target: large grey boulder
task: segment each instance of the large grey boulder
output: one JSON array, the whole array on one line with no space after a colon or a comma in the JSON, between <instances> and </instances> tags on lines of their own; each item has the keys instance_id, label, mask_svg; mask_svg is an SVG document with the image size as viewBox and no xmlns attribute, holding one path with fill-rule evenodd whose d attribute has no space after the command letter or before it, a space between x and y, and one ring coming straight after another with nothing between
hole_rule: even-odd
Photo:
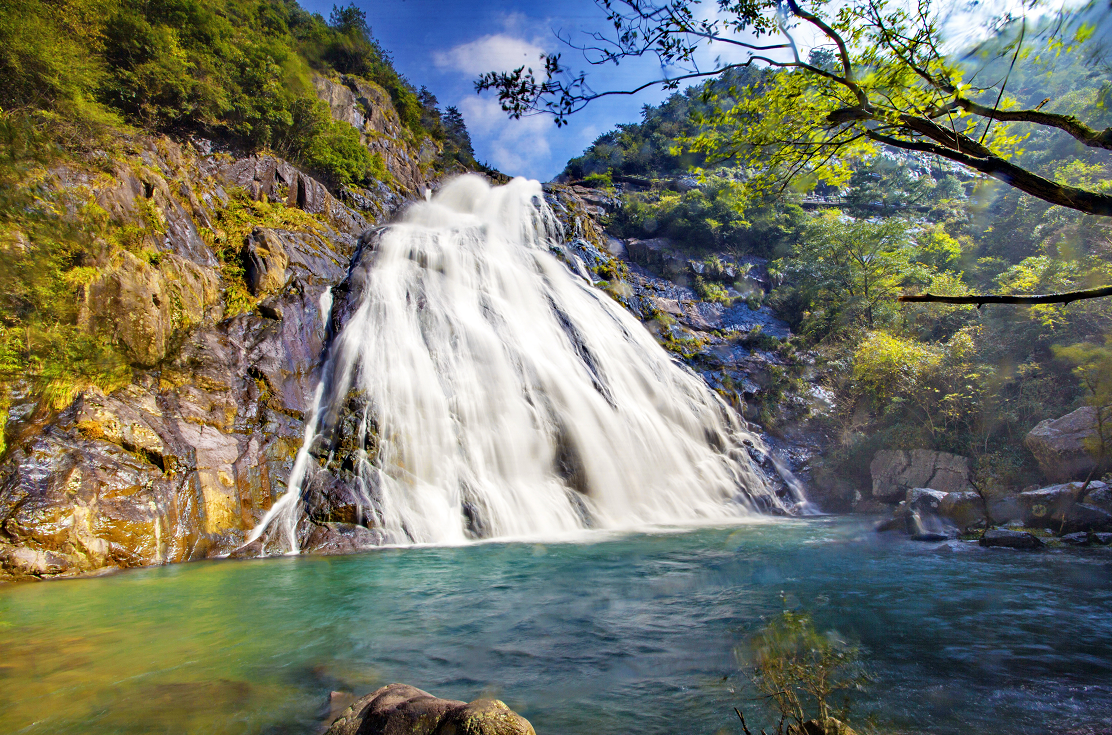
<instances>
[{"instance_id":1,"label":"large grey boulder","mask_svg":"<svg viewBox=\"0 0 1112 735\"><path fill-rule=\"evenodd\" d=\"M870 466L873 481L872 498L889 503L898 502L904 498L908 490L914 488L927 488L949 493L968 490L970 473L968 458L952 454L928 450L883 450L876 454Z\"/></svg>"},{"instance_id":2,"label":"large grey boulder","mask_svg":"<svg viewBox=\"0 0 1112 735\"><path fill-rule=\"evenodd\" d=\"M1107 508L1101 507L1108 497L1108 486L1102 482L1090 482L1082 499L1081 493L1084 482L1070 482L1022 492L1017 496L1023 512L1022 518L1025 525L1036 528L1048 528L1056 531L1068 527L1077 530L1103 530L1106 518L1112 518Z\"/></svg>"},{"instance_id":3,"label":"large grey boulder","mask_svg":"<svg viewBox=\"0 0 1112 735\"><path fill-rule=\"evenodd\" d=\"M983 499L975 492L969 491L946 493L939 507L938 514L954 523L956 527L964 531L983 526L985 519Z\"/></svg>"},{"instance_id":4,"label":"large grey boulder","mask_svg":"<svg viewBox=\"0 0 1112 735\"><path fill-rule=\"evenodd\" d=\"M405 684L395 683L381 688L355 701L327 730L326 735L535 735L534 729L527 720L511 710L501 700L479 699L469 703L438 698L424 691Z\"/></svg>"},{"instance_id":5,"label":"large grey boulder","mask_svg":"<svg viewBox=\"0 0 1112 735\"><path fill-rule=\"evenodd\" d=\"M1053 482L1059 483L1086 477L1096 465L1086 445L1090 441L1096 438L1096 419L1095 408L1084 407L1057 419L1047 419L1036 425L1025 437L1024 444L1032 452L1045 476Z\"/></svg>"}]
</instances>

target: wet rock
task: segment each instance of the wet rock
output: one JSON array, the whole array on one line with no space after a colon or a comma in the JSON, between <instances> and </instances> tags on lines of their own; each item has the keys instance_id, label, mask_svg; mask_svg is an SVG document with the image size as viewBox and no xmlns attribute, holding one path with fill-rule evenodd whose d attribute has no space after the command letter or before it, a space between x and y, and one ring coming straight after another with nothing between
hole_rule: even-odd
<instances>
[{"instance_id":1,"label":"wet rock","mask_svg":"<svg viewBox=\"0 0 1112 735\"><path fill-rule=\"evenodd\" d=\"M1041 548L1044 544L1038 537L1028 532L1006 529L989 529L979 541L981 546L992 547L998 547L1029 550Z\"/></svg>"},{"instance_id":2,"label":"wet rock","mask_svg":"<svg viewBox=\"0 0 1112 735\"><path fill-rule=\"evenodd\" d=\"M946 453L927 450L897 451L885 450L877 452L870 466L873 481L872 497L883 502L894 502L903 498L909 488L926 488L948 492L964 491L969 489L969 458Z\"/></svg>"},{"instance_id":3,"label":"wet rock","mask_svg":"<svg viewBox=\"0 0 1112 735\"><path fill-rule=\"evenodd\" d=\"M1085 444L1096 436L1096 419L1095 408L1084 407L1057 419L1047 419L1036 425L1025 437L1024 443L1038 461L1040 468L1049 480L1059 483L1084 478L1096 465Z\"/></svg>"},{"instance_id":4,"label":"wet rock","mask_svg":"<svg viewBox=\"0 0 1112 735\"><path fill-rule=\"evenodd\" d=\"M275 232L267 228L256 228L247 238L241 254L244 270L244 277L248 288L254 296L264 296L281 290L286 284L289 259L281 240Z\"/></svg>"},{"instance_id":5,"label":"wet rock","mask_svg":"<svg viewBox=\"0 0 1112 735\"><path fill-rule=\"evenodd\" d=\"M501 700L479 699L469 703L437 698L417 688L403 684L391 684L359 699L328 729L326 735L535 735L529 722L511 710Z\"/></svg>"},{"instance_id":6,"label":"wet rock","mask_svg":"<svg viewBox=\"0 0 1112 735\"><path fill-rule=\"evenodd\" d=\"M1112 530L1112 513L1091 505L1083 503L1077 503L1068 510L1061 528L1064 533L1105 531Z\"/></svg>"},{"instance_id":7,"label":"wet rock","mask_svg":"<svg viewBox=\"0 0 1112 735\"><path fill-rule=\"evenodd\" d=\"M953 522L958 529L964 531L983 526L985 522L984 505L980 496L974 490L946 493L938 508L939 515Z\"/></svg>"},{"instance_id":8,"label":"wet rock","mask_svg":"<svg viewBox=\"0 0 1112 735\"><path fill-rule=\"evenodd\" d=\"M1091 537L1094 542L1100 545L1108 545L1112 544L1112 533L1108 532L1099 532L1091 534Z\"/></svg>"},{"instance_id":9,"label":"wet rock","mask_svg":"<svg viewBox=\"0 0 1112 735\"><path fill-rule=\"evenodd\" d=\"M380 531L351 523L330 522L326 523L314 523L302 543L302 551L319 555L344 555L377 547L385 543L385 536Z\"/></svg>"},{"instance_id":10,"label":"wet rock","mask_svg":"<svg viewBox=\"0 0 1112 735\"><path fill-rule=\"evenodd\" d=\"M1063 543L1074 546L1088 546L1091 542L1090 535L1085 532L1076 532L1074 533L1065 534L1059 538Z\"/></svg>"},{"instance_id":11,"label":"wet rock","mask_svg":"<svg viewBox=\"0 0 1112 735\"><path fill-rule=\"evenodd\" d=\"M921 512L925 512L937 514L943 501L949 493L924 487L922 488L912 488L907 490L904 501L910 509Z\"/></svg>"},{"instance_id":12,"label":"wet rock","mask_svg":"<svg viewBox=\"0 0 1112 735\"><path fill-rule=\"evenodd\" d=\"M1084 482L1070 482L1022 492L1017 497L1023 512L1023 522L1030 527L1056 530L1072 523L1080 524L1087 523L1099 525L1103 517L1109 515L1108 511L1095 505L1078 503ZM1103 499L1103 493L1107 491L1107 486L1101 482L1091 482L1086 490L1085 500L1089 500L1095 493L1099 502ZM1105 530L1100 527L1084 528L1079 527L1074 530Z\"/></svg>"}]
</instances>

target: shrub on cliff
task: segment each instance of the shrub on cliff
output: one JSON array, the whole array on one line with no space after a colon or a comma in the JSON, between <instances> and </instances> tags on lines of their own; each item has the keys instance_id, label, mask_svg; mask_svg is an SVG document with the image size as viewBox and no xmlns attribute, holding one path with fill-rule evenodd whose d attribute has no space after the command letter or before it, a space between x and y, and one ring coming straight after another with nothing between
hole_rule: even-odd
<instances>
[{"instance_id":1,"label":"shrub on cliff","mask_svg":"<svg viewBox=\"0 0 1112 735\"><path fill-rule=\"evenodd\" d=\"M66 142L82 144L93 124L113 125L120 120L152 130L167 132L195 131L232 140L241 146L274 150L341 183L360 181L374 163L351 127L323 119L310 79L311 72L354 74L374 82L388 91L403 123L417 141L429 133L420 125L424 111L414 88L394 70L389 56L372 36L361 11L353 6L335 9L330 23L286 0L14 0L0 16L0 108L28 115L40 127L57 131L76 130Z\"/></svg>"}]
</instances>

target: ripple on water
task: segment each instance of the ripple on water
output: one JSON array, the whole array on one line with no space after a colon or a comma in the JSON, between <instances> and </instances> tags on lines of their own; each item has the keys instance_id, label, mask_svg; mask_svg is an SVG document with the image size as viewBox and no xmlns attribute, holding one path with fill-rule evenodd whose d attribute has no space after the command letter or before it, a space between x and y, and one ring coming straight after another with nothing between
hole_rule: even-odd
<instances>
[{"instance_id":1,"label":"ripple on water","mask_svg":"<svg viewBox=\"0 0 1112 735\"><path fill-rule=\"evenodd\" d=\"M363 693L391 681L406 681L451 698L497 695L532 721L539 733L738 732L733 705L758 712L733 652L779 610L782 598L811 611L818 625L861 644L876 682L856 699L857 712L874 714L883 729L933 733L1040 733L1086 726L1112 727L1112 549L1087 549L1035 554L985 549L958 542L939 546L882 540L852 519L821 518L719 529L614 535L589 543L529 542L379 551L351 557L204 563L135 571L97 579L9 587L0 592L0 731L25 733L176 732L247 733L307 732L318 725L331 690Z\"/></svg>"}]
</instances>

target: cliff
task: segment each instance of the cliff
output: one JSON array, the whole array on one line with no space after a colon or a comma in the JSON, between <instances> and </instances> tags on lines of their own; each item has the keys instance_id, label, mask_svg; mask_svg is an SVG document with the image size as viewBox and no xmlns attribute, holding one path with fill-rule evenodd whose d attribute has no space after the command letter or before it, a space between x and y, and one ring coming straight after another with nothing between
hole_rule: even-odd
<instances>
[{"instance_id":1,"label":"cliff","mask_svg":"<svg viewBox=\"0 0 1112 735\"><path fill-rule=\"evenodd\" d=\"M385 164L381 178L334 188L276 155L235 153L203 138L128 133L108 147L68 157L63 163L35 170L19 184L56 209L58 221L92 235L71 291L77 332L119 356L124 365L86 380L70 375L51 384L27 373L4 381L7 402L6 449L0 464L0 579L62 576L224 555L238 547L283 490L299 445L329 330L327 322L332 286L343 280L363 233L428 187L435 143L415 143L384 90L362 79L315 75L312 84L336 120L354 125L363 144ZM34 254L34 235L8 231L4 240L5 258ZM314 538L326 544L327 529Z\"/></svg>"}]
</instances>

